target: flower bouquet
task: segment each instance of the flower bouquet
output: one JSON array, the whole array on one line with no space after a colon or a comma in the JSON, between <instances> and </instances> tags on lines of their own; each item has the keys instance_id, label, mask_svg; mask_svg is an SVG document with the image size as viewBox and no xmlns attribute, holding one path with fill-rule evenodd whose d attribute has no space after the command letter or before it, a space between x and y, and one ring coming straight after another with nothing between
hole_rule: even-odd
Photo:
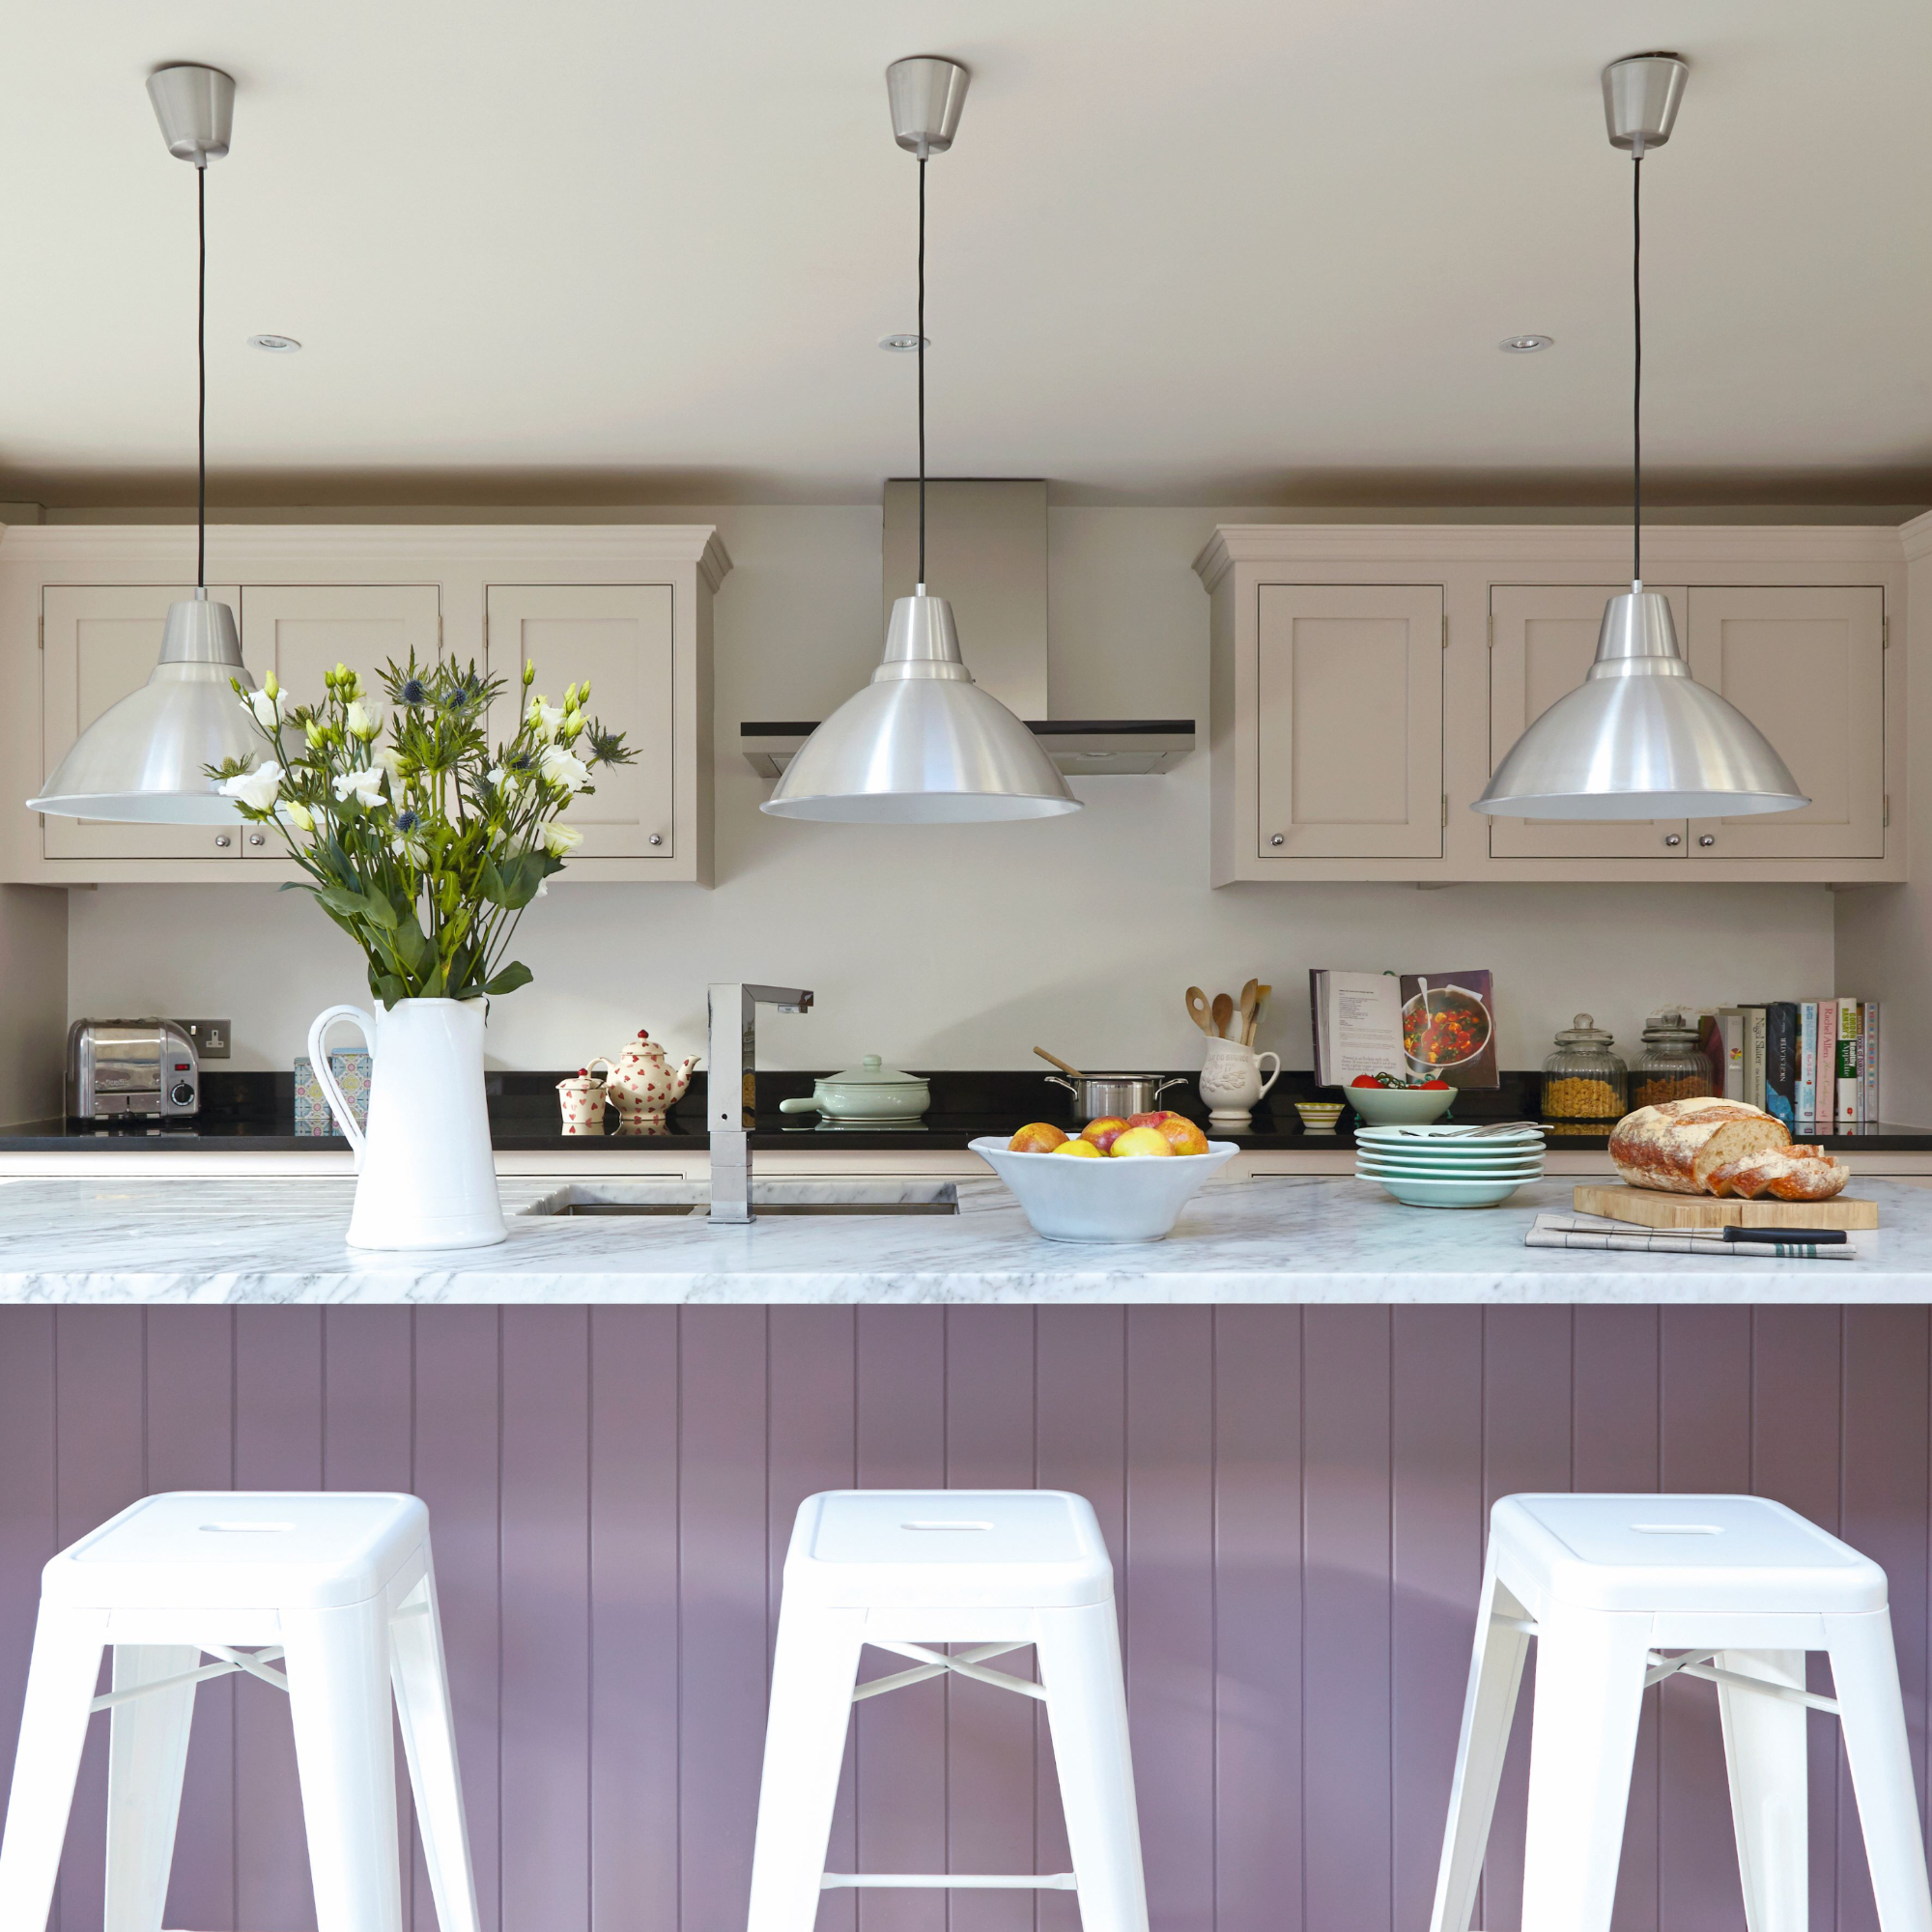
<instances>
[{"instance_id":1,"label":"flower bouquet","mask_svg":"<svg viewBox=\"0 0 1932 1932\"><path fill-rule=\"evenodd\" d=\"M600 766L630 762L633 753L584 711L589 685L570 685L559 706L531 692L533 670L525 668L514 735L491 749L487 718L505 682L443 661L422 668L412 654L407 666L389 665L381 675L388 716L348 667L327 673L321 705L292 707L272 675L261 691L238 693L264 737L267 756L209 769L244 819L275 826L310 883L299 884L361 948L380 1017L354 1007L330 1007L309 1028L309 1060L356 1159L358 1179L348 1239L355 1247L408 1249L483 1246L505 1239L484 1089L482 1033L486 1001L530 981L529 968L505 956L520 917L582 836L559 820ZM366 1129L358 1125L330 1070L327 1035L341 1020L359 1027L374 1053Z\"/></svg>"},{"instance_id":2,"label":"flower bouquet","mask_svg":"<svg viewBox=\"0 0 1932 1932\"><path fill-rule=\"evenodd\" d=\"M234 759L210 772L245 819L274 825L313 884L283 889L307 891L366 954L370 990L387 1009L406 998L468 999L505 994L531 980L529 968L504 955L522 913L583 837L559 820L598 767L633 761L623 739L584 714L589 683L567 687L560 707L530 692L535 668L523 670L524 704L514 737L491 750L487 717L506 682L445 661L420 668L412 653L407 666L388 665L380 676L388 703L387 722L356 672L341 665L326 675L323 703L294 707L272 673L262 690L237 693L262 732L268 754L251 767Z\"/></svg>"}]
</instances>

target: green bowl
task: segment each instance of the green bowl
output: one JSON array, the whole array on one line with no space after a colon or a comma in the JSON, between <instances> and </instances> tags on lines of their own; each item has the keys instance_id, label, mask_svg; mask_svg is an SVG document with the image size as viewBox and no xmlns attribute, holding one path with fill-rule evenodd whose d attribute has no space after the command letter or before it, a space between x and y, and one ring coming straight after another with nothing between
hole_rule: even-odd
<instances>
[{"instance_id":1,"label":"green bowl","mask_svg":"<svg viewBox=\"0 0 1932 1932\"><path fill-rule=\"evenodd\" d=\"M1447 1113L1457 1097L1457 1090L1449 1088L1435 1090L1350 1087L1342 1091L1359 1118L1372 1125L1420 1125L1435 1122Z\"/></svg>"}]
</instances>

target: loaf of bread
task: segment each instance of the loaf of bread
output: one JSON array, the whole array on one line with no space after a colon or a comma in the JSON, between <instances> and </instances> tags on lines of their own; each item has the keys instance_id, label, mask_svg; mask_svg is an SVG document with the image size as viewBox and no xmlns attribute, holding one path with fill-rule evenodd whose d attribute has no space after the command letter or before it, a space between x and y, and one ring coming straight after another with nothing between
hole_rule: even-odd
<instances>
[{"instance_id":1,"label":"loaf of bread","mask_svg":"<svg viewBox=\"0 0 1932 1932\"><path fill-rule=\"evenodd\" d=\"M1717 1170L1761 1152L1788 1150L1790 1137L1783 1123L1768 1113L1745 1103L1713 1095L1673 1100L1637 1109L1621 1120L1611 1133L1607 1150L1621 1177L1632 1185L1696 1195L1711 1192L1711 1177Z\"/></svg>"}]
</instances>

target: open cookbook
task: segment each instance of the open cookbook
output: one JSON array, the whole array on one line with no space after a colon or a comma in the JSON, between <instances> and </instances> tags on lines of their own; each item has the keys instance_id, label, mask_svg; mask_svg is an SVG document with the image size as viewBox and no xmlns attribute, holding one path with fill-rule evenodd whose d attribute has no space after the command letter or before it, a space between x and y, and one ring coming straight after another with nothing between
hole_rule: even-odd
<instances>
[{"instance_id":1,"label":"open cookbook","mask_svg":"<svg viewBox=\"0 0 1932 1932\"><path fill-rule=\"evenodd\" d=\"M1310 975L1315 1080L1319 1086L1347 1086L1358 1077L1381 1074L1412 1081L1437 1079L1460 1089L1498 1086L1492 977L1488 969L1404 975L1316 969Z\"/></svg>"}]
</instances>

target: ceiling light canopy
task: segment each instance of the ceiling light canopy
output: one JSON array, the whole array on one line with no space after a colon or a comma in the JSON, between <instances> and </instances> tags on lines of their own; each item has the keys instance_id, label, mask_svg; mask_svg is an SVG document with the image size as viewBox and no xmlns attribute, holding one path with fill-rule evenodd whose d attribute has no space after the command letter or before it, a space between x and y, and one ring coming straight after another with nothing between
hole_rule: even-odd
<instances>
[{"instance_id":1,"label":"ceiling light canopy","mask_svg":"<svg viewBox=\"0 0 1932 1932\"><path fill-rule=\"evenodd\" d=\"M206 595L206 247L205 198L207 165L229 152L234 93L232 77L213 68L174 65L150 76L148 91L170 154L195 166L197 183L198 270L197 358L199 374L196 596L171 604L165 620L159 661L144 686L113 705L88 725L29 807L44 813L99 820L190 824L230 824L240 819L236 802L220 795L205 768L232 759L253 760L261 746L245 708L236 701L233 681L252 690L256 681L243 664L233 610Z\"/></svg>"},{"instance_id":2,"label":"ceiling light canopy","mask_svg":"<svg viewBox=\"0 0 1932 1932\"><path fill-rule=\"evenodd\" d=\"M1540 352L1553 346L1553 338L1544 334L1529 333L1506 337L1497 345L1502 352L1512 354L1528 354Z\"/></svg>"},{"instance_id":3,"label":"ceiling light canopy","mask_svg":"<svg viewBox=\"0 0 1932 1932\"><path fill-rule=\"evenodd\" d=\"M1486 814L1578 820L1747 815L1793 810L1809 804L1776 752L1754 724L1719 694L1693 679L1677 640L1667 596L1643 588L1641 566L1641 164L1645 152L1668 141L1683 93L1687 65L1675 54L1650 52L1615 62L1603 72L1604 100L1609 140L1633 156L1634 486L1632 589L1608 599L1593 664L1583 683L1538 716L1503 758L1472 810Z\"/></svg>"},{"instance_id":4,"label":"ceiling light canopy","mask_svg":"<svg viewBox=\"0 0 1932 1932\"><path fill-rule=\"evenodd\" d=\"M887 337L881 347L912 349L918 355L920 559L915 594L895 601L883 661L867 685L819 724L787 766L762 810L772 815L850 823L903 824L963 823L1060 815L1081 808L1028 726L974 681L963 661L951 605L927 592L925 581L925 169L929 156L946 152L952 143L968 83L967 69L949 59L922 55L894 63L886 71L895 139L919 161L918 318L912 337Z\"/></svg>"}]
</instances>

